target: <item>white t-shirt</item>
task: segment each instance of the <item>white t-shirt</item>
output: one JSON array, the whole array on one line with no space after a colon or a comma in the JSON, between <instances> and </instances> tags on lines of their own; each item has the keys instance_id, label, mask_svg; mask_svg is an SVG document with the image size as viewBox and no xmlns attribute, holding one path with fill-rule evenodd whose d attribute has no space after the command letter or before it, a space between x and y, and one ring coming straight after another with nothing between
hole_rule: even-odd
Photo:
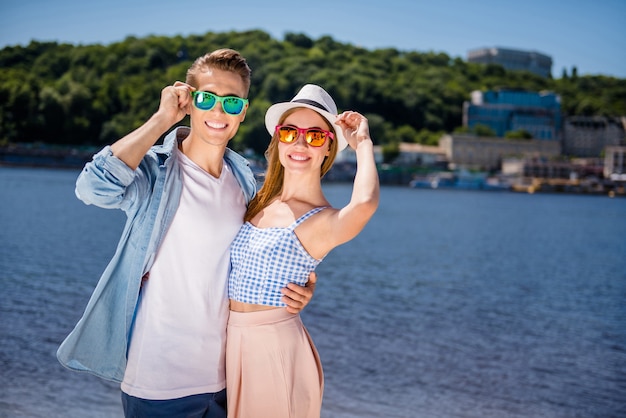
<instances>
[{"instance_id":1,"label":"white t-shirt","mask_svg":"<svg viewBox=\"0 0 626 418\"><path fill-rule=\"evenodd\" d=\"M226 163L219 178L215 178L199 167L184 154L178 152L183 174L183 185L180 204L161 245L147 280L142 289L129 349L127 366L121 388L126 394L145 399L173 399L196 394L217 392L225 388L225 355L226 329L229 312L227 286L230 265L229 248L241 225L246 207L245 199L240 186Z\"/></svg>"}]
</instances>

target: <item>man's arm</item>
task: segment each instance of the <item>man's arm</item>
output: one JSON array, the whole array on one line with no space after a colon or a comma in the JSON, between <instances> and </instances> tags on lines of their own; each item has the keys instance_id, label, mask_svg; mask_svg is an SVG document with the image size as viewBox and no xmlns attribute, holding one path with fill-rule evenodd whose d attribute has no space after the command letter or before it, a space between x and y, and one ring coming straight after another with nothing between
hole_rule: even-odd
<instances>
[{"instance_id":1,"label":"man's arm","mask_svg":"<svg viewBox=\"0 0 626 418\"><path fill-rule=\"evenodd\" d=\"M290 282L286 287L281 290L283 294L282 301L287 304L286 310L292 314L296 314L303 310L305 306L309 303L313 296L317 279L317 276L315 272L311 272L308 280L305 286L300 286Z\"/></svg>"},{"instance_id":2,"label":"man's arm","mask_svg":"<svg viewBox=\"0 0 626 418\"><path fill-rule=\"evenodd\" d=\"M183 118L188 114L191 101L191 95L192 87L184 83L178 81L172 86L167 86L162 90L159 108L155 114L141 126L111 145L111 149L114 155L121 160L129 167L135 170L147 152L168 129Z\"/></svg>"}]
</instances>

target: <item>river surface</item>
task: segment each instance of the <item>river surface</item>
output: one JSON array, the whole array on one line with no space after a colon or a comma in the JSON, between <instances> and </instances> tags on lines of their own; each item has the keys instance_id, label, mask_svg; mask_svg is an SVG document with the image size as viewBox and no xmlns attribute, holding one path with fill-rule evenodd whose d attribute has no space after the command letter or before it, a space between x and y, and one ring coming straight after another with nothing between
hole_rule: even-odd
<instances>
[{"instance_id":1,"label":"river surface","mask_svg":"<svg viewBox=\"0 0 626 418\"><path fill-rule=\"evenodd\" d=\"M323 418L384 417L626 417L626 199L597 196L416 189L383 186L379 210L359 237L333 251L318 268L319 281L314 299L302 316L319 350L326 378ZM0 168L0 417L121 418L119 386L88 375L67 371L56 361L55 350L80 316L103 269L114 251L125 218L121 212L85 206L72 193L78 170ZM344 184L325 184L325 192L335 206L347 203L352 187Z\"/></svg>"}]
</instances>

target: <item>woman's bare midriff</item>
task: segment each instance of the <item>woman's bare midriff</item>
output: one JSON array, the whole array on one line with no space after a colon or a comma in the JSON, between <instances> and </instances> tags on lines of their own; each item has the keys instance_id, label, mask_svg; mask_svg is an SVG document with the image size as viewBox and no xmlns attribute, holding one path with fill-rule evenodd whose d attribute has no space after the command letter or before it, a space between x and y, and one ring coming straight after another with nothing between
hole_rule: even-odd
<instances>
[{"instance_id":1,"label":"woman's bare midriff","mask_svg":"<svg viewBox=\"0 0 626 418\"><path fill-rule=\"evenodd\" d=\"M230 310L243 313L250 312L254 312L275 309L279 309L278 307L265 305L251 304L237 301L230 299Z\"/></svg>"}]
</instances>

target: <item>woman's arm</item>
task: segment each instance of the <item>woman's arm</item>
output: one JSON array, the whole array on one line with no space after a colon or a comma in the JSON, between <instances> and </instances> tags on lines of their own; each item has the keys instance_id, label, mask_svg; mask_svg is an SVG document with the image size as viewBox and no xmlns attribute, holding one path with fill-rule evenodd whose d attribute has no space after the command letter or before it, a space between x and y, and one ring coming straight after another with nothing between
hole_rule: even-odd
<instances>
[{"instance_id":1,"label":"woman's arm","mask_svg":"<svg viewBox=\"0 0 626 418\"><path fill-rule=\"evenodd\" d=\"M357 168L350 202L331 217L329 233L333 235L334 247L354 238L365 226L377 209L380 195L378 174L374 158L373 147L367 119L359 113L347 111L338 116L336 123L343 128L343 132L350 146L355 150L357 159Z\"/></svg>"}]
</instances>

